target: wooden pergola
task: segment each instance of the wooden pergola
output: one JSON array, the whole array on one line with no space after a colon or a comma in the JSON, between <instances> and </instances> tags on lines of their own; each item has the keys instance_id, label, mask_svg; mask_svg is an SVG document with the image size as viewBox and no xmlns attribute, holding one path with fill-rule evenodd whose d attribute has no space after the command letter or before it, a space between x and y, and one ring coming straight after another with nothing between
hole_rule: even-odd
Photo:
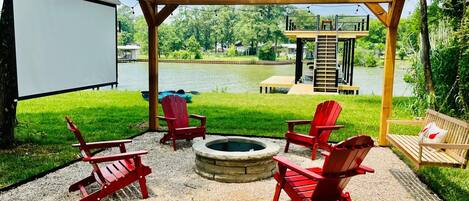
<instances>
[{"instance_id":1,"label":"wooden pergola","mask_svg":"<svg viewBox=\"0 0 469 201\"><path fill-rule=\"evenodd\" d=\"M157 117L158 111L158 59L157 55L158 47L158 26L180 5L254 5L277 4L356 4L358 3L365 4L379 20L383 23L387 30L386 39L384 70L384 77L382 99L380 120L379 145L383 146L387 145L386 135L387 121L391 115L395 64L395 60L397 37L397 30L405 0L139 0L140 5L148 26L149 68L149 129L155 131L158 126ZM388 5L386 10L380 5ZM160 11L157 6L163 6Z\"/></svg>"}]
</instances>

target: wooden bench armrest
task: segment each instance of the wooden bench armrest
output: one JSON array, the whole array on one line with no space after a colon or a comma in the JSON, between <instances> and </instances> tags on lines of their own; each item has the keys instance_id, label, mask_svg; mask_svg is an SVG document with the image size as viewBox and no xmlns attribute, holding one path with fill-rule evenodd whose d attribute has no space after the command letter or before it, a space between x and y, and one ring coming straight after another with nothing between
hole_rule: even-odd
<instances>
[{"instance_id":1,"label":"wooden bench armrest","mask_svg":"<svg viewBox=\"0 0 469 201\"><path fill-rule=\"evenodd\" d=\"M422 125L426 123L427 122L423 119L419 120L387 120L388 124L392 124L409 125Z\"/></svg>"},{"instance_id":2,"label":"wooden bench armrest","mask_svg":"<svg viewBox=\"0 0 469 201\"><path fill-rule=\"evenodd\" d=\"M113 147L117 147L122 145L126 143L130 143L133 141L131 140L114 140L112 141L103 141L86 143L86 147L90 149L106 148ZM81 145L79 144L72 144L72 147L81 147Z\"/></svg>"},{"instance_id":3,"label":"wooden bench armrest","mask_svg":"<svg viewBox=\"0 0 469 201\"><path fill-rule=\"evenodd\" d=\"M323 180L324 178L324 177L318 174L308 170L291 162L285 158L280 156L274 156L273 159L278 162L279 167L280 166L284 166L291 170L310 179L315 180Z\"/></svg>"},{"instance_id":4,"label":"wooden bench armrest","mask_svg":"<svg viewBox=\"0 0 469 201\"><path fill-rule=\"evenodd\" d=\"M456 149L469 150L469 144L456 144L438 143L419 143L420 146L424 146L431 147L437 149Z\"/></svg>"},{"instance_id":5,"label":"wooden bench armrest","mask_svg":"<svg viewBox=\"0 0 469 201\"><path fill-rule=\"evenodd\" d=\"M131 152L116 154L103 156L99 156L87 157L83 158L83 161L85 161L93 163L97 163L113 161L125 159L135 158L141 155L149 153L146 151L134 151L136 152Z\"/></svg>"}]
</instances>

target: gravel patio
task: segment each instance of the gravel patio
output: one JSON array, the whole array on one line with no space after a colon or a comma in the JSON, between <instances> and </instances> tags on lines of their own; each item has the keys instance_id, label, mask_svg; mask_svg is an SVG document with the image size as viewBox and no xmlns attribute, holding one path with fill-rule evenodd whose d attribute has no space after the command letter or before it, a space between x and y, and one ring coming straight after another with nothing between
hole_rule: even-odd
<instances>
[{"instance_id":1,"label":"gravel patio","mask_svg":"<svg viewBox=\"0 0 469 201\"><path fill-rule=\"evenodd\" d=\"M195 157L191 147L193 142L178 141L178 151L173 151L171 146L157 143L163 133L147 133L134 139L132 143L127 145L128 151L139 150L146 150L150 153L142 157L143 163L151 167L153 173L147 176L147 183L150 193L150 200L173 200L184 201L188 200L201 201L238 201L271 200L274 192L275 182L273 178L256 182L236 184L221 183L205 179L196 174L193 169ZM439 200L416 176L390 149L377 147L372 149L363 163L377 170L374 174L363 175L354 177L346 188L354 200ZM11 200L19 201L24 200L40 200L44 201L67 200L78 200L80 196L79 192L68 193L69 185L89 175L91 167L88 163L78 162L43 177L5 192L0 193L0 200L6 201ZM296 163L304 167L321 166L324 159L320 157L312 162L309 157L310 149L292 145L289 153L279 153ZM105 199L107 200L140 200L140 196L138 182ZM263 138L279 145L282 149L284 146L284 140ZM117 153L117 149L103 151L99 154L106 154L110 152ZM281 200L289 200L286 194L282 192ZM208 135L208 138L220 138L221 136Z\"/></svg>"}]
</instances>

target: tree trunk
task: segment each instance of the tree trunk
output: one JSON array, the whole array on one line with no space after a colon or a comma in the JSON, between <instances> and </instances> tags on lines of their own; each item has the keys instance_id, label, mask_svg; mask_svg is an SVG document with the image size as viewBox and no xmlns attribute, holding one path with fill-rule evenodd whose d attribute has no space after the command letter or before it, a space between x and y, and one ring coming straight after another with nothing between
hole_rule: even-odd
<instances>
[{"instance_id":1,"label":"tree trunk","mask_svg":"<svg viewBox=\"0 0 469 201\"><path fill-rule=\"evenodd\" d=\"M0 149L9 148L14 146L14 136L16 121L16 110L18 93L17 88L16 62L13 17L13 5L12 0L4 0L0 20Z\"/></svg>"},{"instance_id":2,"label":"tree trunk","mask_svg":"<svg viewBox=\"0 0 469 201\"><path fill-rule=\"evenodd\" d=\"M428 28L427 9L427 5L426 0L420 0L420 16L421 24L420 22L421 48L421 62L423 67L425 80L425 87L431 99L430 107L433 108L435 107L435 103L434 99L435 95L435 90L432 78L432 74L430 58L430 48L431 50L430 44Z\"/></svg>"},{"instance_id":3,"label":"tree trunk","mask_svg":"<svg viewBox=\"0 0 469 201\"><path fill-rule=\"evenodd\" d=\"M224 53L224 41L223 40L220 42L221 46L221 52Z\"/></svg>"}]
</instances>

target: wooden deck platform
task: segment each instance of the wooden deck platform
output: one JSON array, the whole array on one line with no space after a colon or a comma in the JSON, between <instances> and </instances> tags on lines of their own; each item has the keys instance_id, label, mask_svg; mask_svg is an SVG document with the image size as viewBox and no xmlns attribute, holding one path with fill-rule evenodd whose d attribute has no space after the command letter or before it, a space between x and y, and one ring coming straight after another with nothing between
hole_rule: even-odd
<instances>
[{"instance_id":1,"label":"wooden deck platform","mask_svg":"<svg viewBox=\"0 0 469 201\"><path fill-rule=\"evenodd\" d=\"M360 88L358 86L354 86L340 85L337 88L339 93L318 92L314 92L313 84L294 84L294 76L272 76L267 79L263 81L259 84L260 89L260 93L269 93L275 88L288 88L289 90L287 94L298 95L303 95L324 94L328 94L328 95L341 93L346 94L358 94Z\"/></svg>"},{"instance_id":2,"label":"wooden deck platform","mask_svg":"<svg viewBox=\"0 0 469 201\"><path fill-rule=\"evenodd\" d=\"M294 77L295 76L272 76L267 79L261 82L259 86L260 86L260 93L270 93L273 89L274 88L291 88L294 84L295 86Z\"/></svg>"},{"instance_id":3,"label":"wooden deck platform","mask_svg":"<svg viewBox=\"0 0 469 201\"><path fill-rule=\"evenodd\" d=\"M308 94L310 95L314 93L313 85L311 84L297 84L293 86L292 86L288 92L287 94L301 95Z\"/></svg>"}]
</instances>

